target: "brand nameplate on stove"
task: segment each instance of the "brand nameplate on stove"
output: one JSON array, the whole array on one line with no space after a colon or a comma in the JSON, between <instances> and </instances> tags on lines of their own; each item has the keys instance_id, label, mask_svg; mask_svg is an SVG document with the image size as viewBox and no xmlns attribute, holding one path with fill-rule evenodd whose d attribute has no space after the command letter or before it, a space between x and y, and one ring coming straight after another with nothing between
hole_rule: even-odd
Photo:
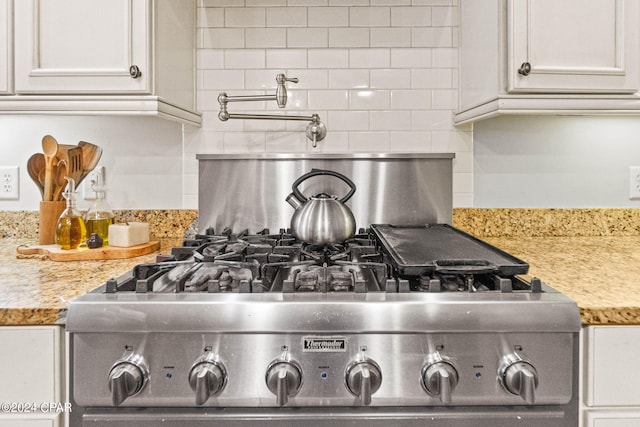
<instances>
[{"instance_id":1,"label":"brand nameplate on stove","mask_svg":"<svg viewBox=\"0 0 640 427\"><path fill-rule=\"evenodd\" d=\"M346 337L338 336L308 336L302 338L303 344L303 352L342 352L346 351L346 347L347 341Z\"/></svg>"}]
</instances>

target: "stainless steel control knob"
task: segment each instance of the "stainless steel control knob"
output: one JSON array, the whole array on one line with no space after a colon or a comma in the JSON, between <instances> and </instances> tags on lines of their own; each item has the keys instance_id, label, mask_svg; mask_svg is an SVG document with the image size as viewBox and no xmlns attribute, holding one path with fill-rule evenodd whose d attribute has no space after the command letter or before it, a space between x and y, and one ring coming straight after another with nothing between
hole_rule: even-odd
<instances>
[{"instance_id":1,"label":"stainless steel control knob","mask_svg":"<svg viewBox=\"0 0 640 427\"><path fill-rule=\"evenodd\" d=\"M196 406L205 404L210 397L219 394L225 386L227 378L226 370L224 366L218 359L216 355L211 353L207 353L196 361L190 370L188 379L191 388L195 393Z\"/></svg>"},{"instance_id":2,"label":"stainless steel control knob","mask_svg":"<svg viewBox=\"0 0 640 427\"><path fill-rule=\"evenodd\" d=\"M371 403L372 395L380 388L382 380L382 375L379 367L372 359L366 359L362 361L356 361L350 364L346 370L346 384L348 389L353 395L358 396L363 405L368 405Z\"/></svg>"},{"instance_id":3,"label":"stainless steel control knob","mask_svg":"<svg viewBox=\"0 0 640 427\"><path fill-rule=\"evenodd\" d=\"M427 363L423 368L422 373L422 384L425 390L430 394L434 396L438 396L441 402L446 405L451 403L452 394L459 381L458 372L451 362L440 359L431 363Z\"/></svg>"},{"instance_id":4,"label":"stainless steel control knob","mask_svg":"<svg viewBox=\"0 0 640 427\"><path fill-rule=\"evenodd\" d=\"M538 385L538 375L536 370L532 364L516 356L506 357L499 371L499 378L504 389L513 394L521 397L527 404L532 405L535 403L535 391Z\"/></svg>"},{"instance_id":5,"label":"stainless steel control knob","mask_svg":"<svg viewBox=\"0 0 640 427\"><path fill-rule=\"evenodd\" d=\"M120 360L113 365L108 375L109 387L112 397L112 402L114 406L120 406L127 398L136 394L142 390L148 379L148 368L142 356L133 354Z\"/></svg>"},{"instance_id":6,"label":"stainless steel control knob","mask_svg":"<svg viewBox=\"0 0 640 427\"><path fill-rule=\"evenodd\" d=\"M266 383L269 390L276 395L276 401L279 406L283 406L287 404L289 398L295 396L300 390L302 383L302 371L299 365L295 361L276 360L269 365L266 375Z\"/></svg>"}]
</instances>

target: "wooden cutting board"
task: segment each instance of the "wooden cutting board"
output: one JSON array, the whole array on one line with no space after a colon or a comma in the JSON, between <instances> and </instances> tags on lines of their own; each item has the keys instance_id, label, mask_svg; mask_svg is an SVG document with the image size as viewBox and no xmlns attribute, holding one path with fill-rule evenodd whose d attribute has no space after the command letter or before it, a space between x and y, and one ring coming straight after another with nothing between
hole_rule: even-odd
<instances>
[{"instance_id":1,"label":"wooden cutting board","mask_svg":"<svg viewBox=\"0 0 640 427\"><path fill-rule=\"evenodd\" d=\"M63 250L57 245L21 245L17 247L17 253L21 255L40 255L44 259L48 259L54 261L104 260L130 258L148 254L158 250L160 246L160 241L151 241L146 243L129 247L119 247L109 246L93 249L86 247L68 250Z\"/></svg>"}]
</instances>

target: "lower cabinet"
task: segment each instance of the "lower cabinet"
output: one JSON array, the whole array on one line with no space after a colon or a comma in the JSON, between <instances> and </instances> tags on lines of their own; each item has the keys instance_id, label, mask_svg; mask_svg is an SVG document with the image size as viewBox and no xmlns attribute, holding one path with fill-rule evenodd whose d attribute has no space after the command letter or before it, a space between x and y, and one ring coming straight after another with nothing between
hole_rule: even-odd
<instances>
[{"instance_id":1,"label":"lower cabinet","mask_svg":"<svg viewBox=\"0 0 640 427\"><path fill-rule=\"evenodd\" d=\"M65 382L63 349L64 331L60 326L10 326L0 328L0 399L0 427L62 427L66 425L67 414L71 410L64 389Z\"/></svg>"},{"instance_id":2,"label":"lower cabinet","mask_svg":"<svg viewBox=\"0 0 640 427\"><path fill-rule=\"evenodd\" d=\"M640 326L590 326L584 328L582 332L582 408L581 419L583 427L640 427L640 394L638 390L640 386Z\"/></svg>"}]
</instances>

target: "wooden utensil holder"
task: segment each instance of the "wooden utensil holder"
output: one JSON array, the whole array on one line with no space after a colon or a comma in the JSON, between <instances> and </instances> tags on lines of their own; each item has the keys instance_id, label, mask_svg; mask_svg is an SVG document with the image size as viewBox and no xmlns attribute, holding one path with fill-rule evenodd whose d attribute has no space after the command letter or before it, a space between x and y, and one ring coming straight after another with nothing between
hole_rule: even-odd
<instances>
[{"instance_id":1,"label":"wooden utensil holder","mask_svg":"<svg viewBox=\"0 0 640 427\"><path fill-rule=\"evenodd\" d=\"M55 243L55 235L57 222L60 216L66 207L66 201L40 201L39 218L39 244L43 245Z\"/></svg>"}]
</instances>

